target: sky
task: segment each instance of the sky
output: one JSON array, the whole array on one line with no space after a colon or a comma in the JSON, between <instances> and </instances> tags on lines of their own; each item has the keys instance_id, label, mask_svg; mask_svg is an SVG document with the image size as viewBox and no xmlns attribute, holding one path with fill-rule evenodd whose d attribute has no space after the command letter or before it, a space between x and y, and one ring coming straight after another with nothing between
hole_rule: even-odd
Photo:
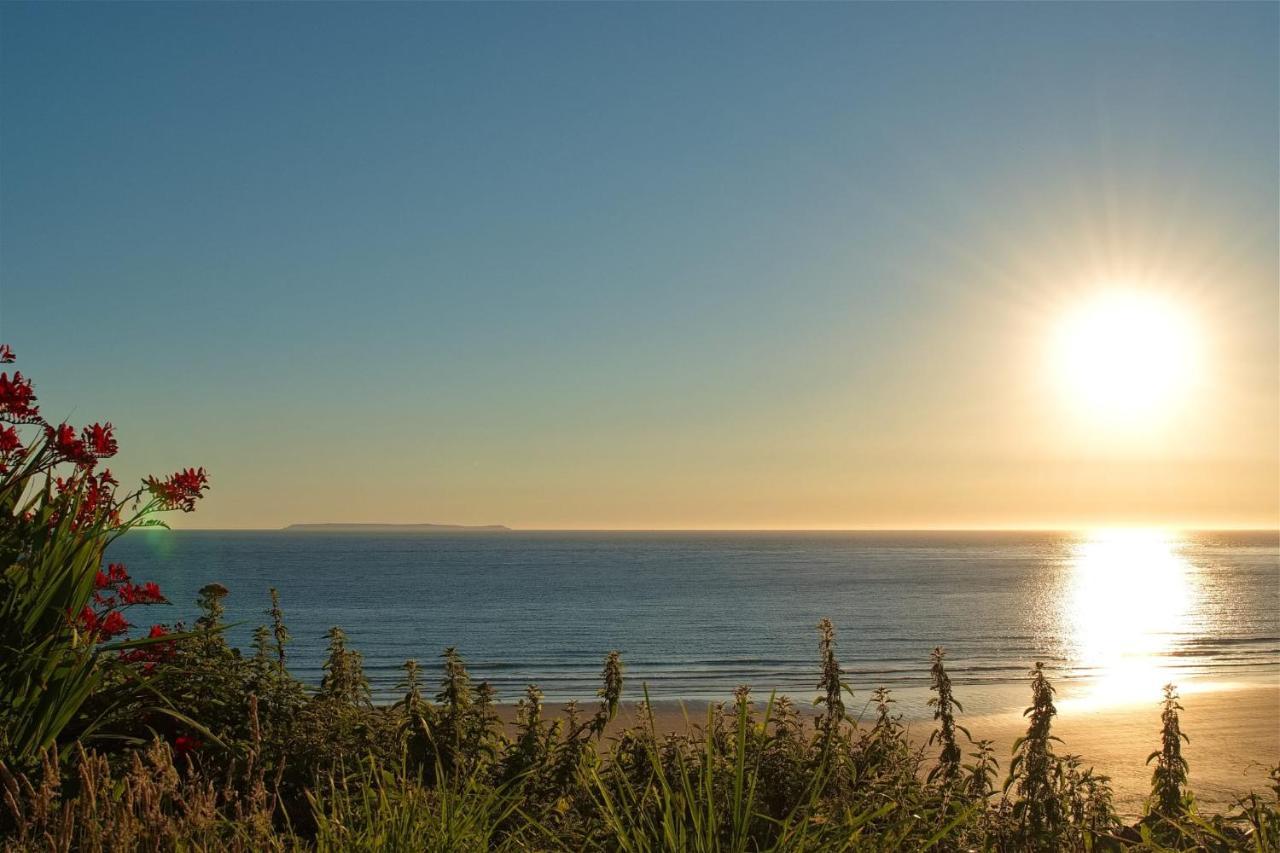
<instances>
[{"instance_id":1,"label":"sky","mask_svg":"<svg viewBox=\"0 0 1280 853\"><path fill-rule=\"evenodd\" d=\"M0 7L0 339L12 343L51 420L114 422L123 448L111 468L124 480L195 464L207 467L214 487L198 512L174 526L272 528L300 521L498 523L527 528L1038 528L1144 525L1275 528L1280 522L1280 47L1280 5L1258 4L107 4L7 3ZM1056 368L1058 330L1077 307L1116 289L1150 294L1182 315L1194 361L1171 400L1122 423L1093 410Z\"/></svg>"}]
</instances>

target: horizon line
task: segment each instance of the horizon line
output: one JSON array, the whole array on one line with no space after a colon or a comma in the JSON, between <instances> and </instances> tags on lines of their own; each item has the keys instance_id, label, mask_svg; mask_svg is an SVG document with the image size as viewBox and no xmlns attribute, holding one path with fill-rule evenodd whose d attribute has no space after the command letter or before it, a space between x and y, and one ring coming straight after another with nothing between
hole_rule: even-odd
<instances>
[{"instance_id":1,"label":"horizon line","mask_svg":"<svg viewBox=\"0 0 1280 853\"><path fill-rule=\"evenodd\" d=\"M987 527L974 526L908 527L588 527L514 527L507 525L458 525L406 522L320 522L316 523L296 523L275 527L221 527L139 528L146 530L205 532L285 532L295 524L382 527L440 527L439 533L471 533L501 535L507 533L819 533L1056 533L1116 530L1163 530L1173 532L1243 532L1280 534L1280 527L1262 527L1246 525L1173 525L1152 523L1039 526L1009 526Z\"/></svg>"}]
</instances>

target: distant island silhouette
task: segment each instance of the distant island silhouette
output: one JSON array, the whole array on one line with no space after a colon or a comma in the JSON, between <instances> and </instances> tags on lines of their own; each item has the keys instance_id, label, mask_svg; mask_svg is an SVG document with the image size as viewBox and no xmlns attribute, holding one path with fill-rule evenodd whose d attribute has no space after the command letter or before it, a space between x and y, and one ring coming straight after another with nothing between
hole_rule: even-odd
<instances>
[{"instance_id":1,"label":"distant island silhouette","mask_svg":"<svg viewBox=\"0 0 1280 853\"><path fill-rule=\"evenodd\" d=\"M510 532L511 528L501 524L487 525L468 525L425 523L295 523L282 528L287 531L320 532L493 532Z\"/></svg>"}]
</instances>

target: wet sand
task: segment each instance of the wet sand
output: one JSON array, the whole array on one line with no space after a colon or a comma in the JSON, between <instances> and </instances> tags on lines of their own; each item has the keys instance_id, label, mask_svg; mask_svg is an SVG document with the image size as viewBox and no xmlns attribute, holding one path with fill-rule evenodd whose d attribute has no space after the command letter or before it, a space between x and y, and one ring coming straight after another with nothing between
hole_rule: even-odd
<instances>
[{"instance_id":1,"label":"wet sand","mask_svg":"<svg viewBox=\"0 0 1280 853\"><path fill-rule=\"evenodd\" d=\"M1226 811L1236 798L1252 791L1270 795L1268 774L1271 767L1280 762L1280 680L1274 683L1188 686L1182 698L1181 726L1191 739L1183 748L1190 767L1190 783L1203 812ZM1159 745L1160 707L1154 702L1105 705L1090 704L1086 699L1062 698L1052 731L1064 742L1055 746L1059 754L1080 754L1084 765L1111 777L1118 808L1127 815L1140 813L1150 785L1151 769L1145 761ZM1025 733L1026 723L1020 710L960 717L975 739L992 740L1003 774L1015 739ZM700 726L706 722L706 702L654 702L654 721L660 732L685 731L688 725ZM932 720L907 717L903 718L914 744L924 745L932 728ZM607 734L638 722L634 703L625 703ZM500 710L505 719L512 719L515 708L506 705ZM585 715L595 711L594 702L581 705ZM552 717L557 706L548 702L546 713Z\"/></svg>"}]
</instances>

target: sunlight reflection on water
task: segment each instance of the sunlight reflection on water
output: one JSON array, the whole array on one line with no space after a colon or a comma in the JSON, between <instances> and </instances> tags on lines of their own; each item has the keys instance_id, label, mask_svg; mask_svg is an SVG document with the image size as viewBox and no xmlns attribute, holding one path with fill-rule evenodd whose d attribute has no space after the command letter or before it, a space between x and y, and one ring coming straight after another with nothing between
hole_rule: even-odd
<instances>
[{"instance_id":1,"label":"sunlight reflection on water","mask_svg":"<svg viewBox=\"0 0 1280 853\"><path fill-rule=\"evenodd\" d=\"M1090 677L1088 691L1077 700L1086 704L1110 704L1149 700L1177 672L1170 669L1170 655L1178 649L1181 639L1193 631L1193 614L1197 612L1201 586L1197 568L1180 554L1184 543L1174 534L1163 531L1129 530L1097 532L1074 544L1069 561L1068 588L1062 616L1073 660Z\"/></svg>"},{"instance_id":2,"label":"sunlight reflection on water","mask_svg":"<svg viewBox=\"0 0 1280 853\"><path fill-rule=\"evenodd\" d=\"M935 645L947 646L949 667L970 714L1026 708L1028 668L1043 660L1064 700L1088 694L1101 703L1156 702L1162 682L1175 680L1184 693L1200 685L1275 683L1280 667L1280 539L1275 534L875 533L812 534L618 533L516 533L494 536L171 531L129 534L113 545L108 559L126 562L136 577L158 581L174 605L148 618L168 624L196 619L198 590L213 579L232 589L227 612L229 640L246 649L269 601L266 589L279 588L292 635L291 670L312 685L320 683L329 626L343 625L360 651L379 701L397 701L405 658L432 661L446 645L462 649L477 678L490 681L509 702L536 682L552 703L596 696L602 650L620 648L627 663L628 695L635 699L646 686L654 699L723 700L739 683L805 698L815 690L815 624L824 616L836 623L846 676L864 702L876 685L892 687L905 712L928 719L928 653Z\"/></svg>"}]
</instances>

